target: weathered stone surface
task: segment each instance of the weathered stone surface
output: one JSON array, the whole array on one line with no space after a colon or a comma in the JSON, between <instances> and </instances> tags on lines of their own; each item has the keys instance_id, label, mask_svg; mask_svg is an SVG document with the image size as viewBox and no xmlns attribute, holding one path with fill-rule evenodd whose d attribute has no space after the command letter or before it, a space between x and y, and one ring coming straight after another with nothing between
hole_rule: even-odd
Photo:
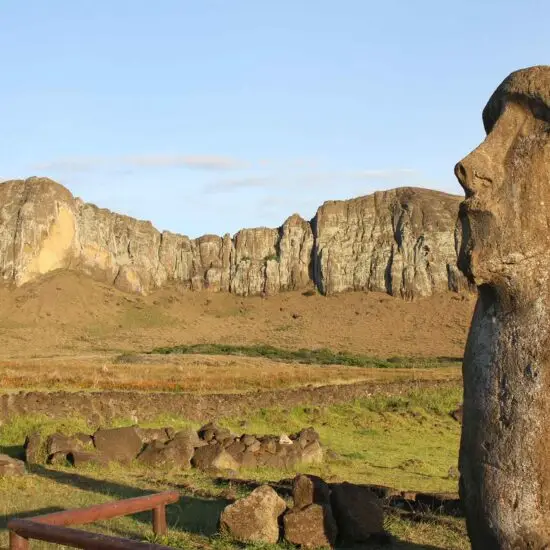
<instances>
[{"instance_id":1,"label":"weathered stone surface","mask_svg":"<svg viewBox=\"0 0 550 550\"><path fill-rule=\"evenodd\" d=\"M410 188L399 188L347 201L330 201L320 207L315 218L316 236L315 246L314 279L322 293L330 294L350 290L368 290L379 291L406 298L429 295L435 292L451 289L455 290L464 285L464 280L456 267L456 256L454 231L459 203L457 197L439 192Z\"/></svg>"},{"instance_id":2,"label":"weathered stone surface","mask_svg":"<svg viewBox=\"0 0 550 550\"><path fill-rule=\"evenodd\" d=\"M78 441L82 448L92 448L93 446L93 438L91 435L80 432L75 434L71 437L75 440Z\"/></svg>"},{"instance_id":3,"label":"weathered stone surface","mask_svg":"<svg viewBox=\"0 0 550 550\"><path fill-rule=\"evenodd\" d=\"M168 467L172 468L176 467L180 469L186 470L191 468L191 460L195 449L191 441L182 437L163 443L158 440L156 440L148 444L144 450L138 455L138 461L150 467Z\"/></svg>"},{"instance_id":4,"label":"weathered stone surface","mask_svg":"<svg viewBox=\"0 0 550 550\"><path fill-rule=\"evenodd\" d=\"M196 431L191 428L187 428L179 431L174 434L173 439L178 440L185 440L191 446L196 448L204 445L206 443L200 439Z\"/></svg>"},{"instance_id":5,"label":"weathered stone surface","mask_svg":"<svg viewBox=\"0 0 550 550\"><path fill-rule=\"evenodd\" d=\"M221 515L220 526L221 531L230 535L234 539L244 542L255 542L276 543L279 538L279 518L286 509L286 504L268 484L257 488L247 497L239 500L225 508Z\"/></svg>"},{"instance_id":6,"label":"weathered stone surface","mask_svg":"<svg viewBox=\"0 0 550 550\"><path fill-rule=\"evenodd\" d=\"M311 442L302 450L301 459L302 464L319 464L323 462L324 455L322 447L318 441Z\"/></svg>"},{"instance_id":7,"label":"weathered stone surface","mask_svg":"<svg viewBox=\"0 0 550 550\"><path fill-rule=\"evenodd\" d=\"M455 223L460 198L422 189L402 188L348 201L331 201L320 207L314 219L310 223L294 214L278 229L260 228L240 230L234 237L207 235L194 239L168 232L159 233L150 223L114 213L74 198L68 190L48 178L33 178L5 182L0 185L0 278L21 285L57 269L76 270L128 292L148 293L172 280L191 290L230 291L240 295L266 294L315 286L327 294L348 290L378 290L409 298L462 287L465 280L456 268Z\"/></svg>"},{"instance_id":8,"label":"weathered stone surface","mask_svg":"<svg viewBox=\"0 0 550 550\"><path fill-rule=\"evenodd\" d=\"M286 513L283 518L284 528L284 536L285 540L292 544L298 545L303 548L321 548L332 547L336 541L338 530L330 507L317 504L311 504L303 509L293 509Z\"/></svg>"},{"instance_id":9,"label":"weathered stone surface","mask_svg":"<svg viewBox=\"0 0 550 550\"><path fill-rule=\"evenodd\" d=\"M241 437L241 442L247 447L249 447L257 441L257 438L253 435L243 434Z\"/></svg>"},{"instance_id":10,"label":"weathered stone surface","mask_svg":"<svg viewBox=\"0 0 550 550\"><path fill-rule=\"evenodd\" d=\"M213 470L238 470L240 466L239 462L226 451L221 444L217 443L217 444L201 447L196 449L192 458L192 465L204 471Z\"/></svg>"},{"instance_id":11,"label":"weathered stone surface","mask_svg":"<svg viewBox=\"0 0 550 550\"><path fill-rule=\"evenodd\" d=\"M304 508L312 504L330 505L330 488L322 479L316 476L299 474L295 478L293 482L293 494L294 508L299 509Z\"/></svg>"},{"instance_id":12,"label":"weathered stone surface","mask_svg":"<svg viewBox=\"0 0 550 550\"><path fill-rule=\"evenodd\" d=\"M42 443L43 443L42 435L38 432L34 432L26 437L24 445L25 453L25 459L28 464L40 464L44 462L46 458Z\"/></svg>"},{"instance_id":13,"label":"weathered stone surface","mask_svg":"<svg viewBox=\"0 0 550 550\"><path fill-rule=\"evenodd\" d=\"M130 461L137 457L143 446L142 441L135 427L122 427L124 428L104 429L97 430L93 436L95 448L101 453L113 460L124 462Z\"/></svg>"},{"instance_id":14,"label":"weathered stone surface","mask_svg":"<svg viewBox=\"0 0 550 550\"><path fill-rule=\"evenodd\" d=\"M7 477L20 476L26 473L25 467L25 463L20 460L12 458L9 456L4 454L0 454L0 477Z\"/></svg>"},{"instance_id":15,"label":"weathered stone surface","mask_svg":"<svg viewBox=\"0 0 550 550\"><path fill-rule=\"evenodd\" d=\"M550 195L550 66L540 66L512 73L496 90L482 112L487 138L454 169L467 197L460 207L462 234L459 264L464 273L478 286L479 294L464 354L464 412L459 466L461 498L465 507L468 532L473 549L542 548L550 546L550 448L548 444L550 433L550 362L548 352L550 291L549 286L550 244L549 217Z\"/></svg>"},{"instance_id":16,"label":"weathered stone surface","mask_svg":"<svg viewBox=\"0 0 550 550\"><path fill-rule=\"evenodd\" d=\"M100 466L107 466L109 463L109 457L106 456L98 452L82 451L73 451L67 455L68 461L73 464L73 466L77 468L89 465Z\"/></svg>"},{"instance_id":17,"label":"weathered stone surface","mask_svg":"<svg viewBox=\"0 0 550 550\"><path fill-rule=\"evenodd\" d=\"M170 439L167 434L165 429L161 428L136 428L137 432L141 439L143 444L149 443L155 440L165 442Z\"/></svg>"},{"instance_id":18,"label":"weathered stone surface","mask_svg":"<svg viewBox=\"0 0 550 550\"><path fill-rule=\"evenodd\" d=\"M48 437L46 447L48 456L50 457L56 454L63 453L67 454L74 450L80 450L83 446L80 440L60 433L54 433Z\"/></svg>"},{"instance_id":19,"label":"weathered stone surface","mask_svg":"<svg viewBox=\"0 0 550 550\"><path fill-rule=\"evenodd\" d=\"M333 514L337 524L340 537L345 541L358 543L365 542L373 535L383 533L383 510L378 498L370 489L345 482L344 483L331 485L331 501Z\"/></svg>"}]
</instances>

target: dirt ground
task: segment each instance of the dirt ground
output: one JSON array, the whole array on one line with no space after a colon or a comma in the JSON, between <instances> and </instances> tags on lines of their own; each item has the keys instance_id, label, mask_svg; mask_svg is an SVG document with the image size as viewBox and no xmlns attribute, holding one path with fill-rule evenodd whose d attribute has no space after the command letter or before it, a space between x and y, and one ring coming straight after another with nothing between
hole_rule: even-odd
<instances>
[{"instance_id":1,"label":"dirt ground","mask_svg":"<svg viewBox=\"0 0 550 550\"><path fill-rule=\"evenodd\" d=\"M408 302L379 293L355 292L326 297L320 295L306 296L299 292L282 293L268 298L238 296L222 293L184 291L174 286L165 288L145 297L123 293L105 284L98 283L82 275L68 272L57 272L41 280L16 289L6 286L0 287L0 306L2 313L0 320L0 359L42 358L103 353L143 352L158 346L201 343L268 344L284 348L326 348L387 358L396 356L433 357L461 357L475 301L474 295L448 293Z\"/></svg>"}]
</instances>

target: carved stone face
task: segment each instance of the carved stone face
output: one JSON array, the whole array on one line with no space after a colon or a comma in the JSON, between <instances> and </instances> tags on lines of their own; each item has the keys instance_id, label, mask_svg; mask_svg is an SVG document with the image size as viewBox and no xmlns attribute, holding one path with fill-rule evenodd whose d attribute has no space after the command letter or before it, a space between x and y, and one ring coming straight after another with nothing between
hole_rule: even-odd
<instances>
[{"instance_id":1,"label":"carved stone face","mask_svg":"<svg viewBox=\"0 0 550 550\"><path fill-rule=\"evenodd\" d=\"M455 174L465 191L466 199L461 205L459 216L463 231L461 250L459 256L459 268L477 285L488 284L512 293L516 290L532 290L547 277L550 270L550 121L547 108L530 98L515 95L500 98L499 111L494 121L486 122L487 137L476 149L456 165Z\"/></svg>"}]
</instances>

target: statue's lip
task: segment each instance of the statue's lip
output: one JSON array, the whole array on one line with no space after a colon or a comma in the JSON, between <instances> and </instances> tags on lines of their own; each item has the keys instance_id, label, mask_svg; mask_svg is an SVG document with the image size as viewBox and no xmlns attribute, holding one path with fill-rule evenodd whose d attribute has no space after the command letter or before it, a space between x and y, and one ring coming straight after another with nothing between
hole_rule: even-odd
<instances>
[{"instance_id":1,"label":"statue's lip","mask_svg":"<svg viewBox=\"0 0 550 550\"><path fill-rule=\"evenodd\" d=\"M459 207L459 212L462 214L466 214L478 212L486 212L489 210L484 202L480 198L475 195L473 195L463 200Z\"/></svg>"}]
</instances>

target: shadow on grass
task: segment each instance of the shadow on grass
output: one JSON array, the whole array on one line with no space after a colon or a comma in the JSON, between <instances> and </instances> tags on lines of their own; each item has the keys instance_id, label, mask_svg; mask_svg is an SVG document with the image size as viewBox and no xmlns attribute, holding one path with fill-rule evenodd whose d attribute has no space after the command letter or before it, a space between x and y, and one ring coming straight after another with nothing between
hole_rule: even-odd
<instances>
[{"instance_id":1,"label":"shadow on grass","mask_svg":"<svg viewBox=\"0 0 550 550\"><path fill-rule=\"evenodd\" d=\"M63 511L63 509L58 507L49 507L45 508L29 511L22 512L13 517L17 517L19 519L25 519L34 517L39 515L43 515L58 512ZM13 518L12 516L0 515L0 530L6 530L8 521Z\"/></svg>"},{"instance_id":2,"label":"shadow on grass","mask_svg":"<svg viewBox=\"0 0 550 550\"><path fill-rule=\"evenodd\" d=\"M25 456L24 448L20 445L6 446L0 445L0 453L5 454L13 458L24 460Z\"/></svg>"},{"instance_id":3,"label":"shadow on grass","mask_svg":"<svg viewBox=\"0 0 550 550\"><path fill-rule=\"evenodd\" d=\"M221 512L232 501L221 498L211 498L200 496L182 495L177 503L166 507L168 529L210 537L218 533L218 522ZM73 473L48 469L42 466L36 465L32 467L32 474L63 484L80 489L106 495L114 499L126 499L151 494L151 490L146 490L110 481L98 479L77 473ZM342 549L364 548L371 550L442 550L438 547L414 544L393 539L385 541L374 541L367 545L347 546L335 546ZM270 484L280 495L291 495L292 479L284 479L277 483ZM21 513L16 516L22 518L35 516L60 511L60 508L46 508ZM152 512L144 512L131 516L138 521L147 525L152 526ZM238 484L251 490L261 485L254 480L239 480L231 479L232 484ZM132 533L126 530L110 529L120 537L142 537L140 533ZM8 517L0 517L0 529L6 529ZM225 484L230 480L220 477L213 480L217 484ZM234 543L233 548L249 548L246 544ZM418 516L414 521L420 521ZM430 521L435 521L431 516ZM178 488L177 484L174 489Z\"/></svg>"},{"instance_id":4,"label":"shadow on grass","mask_svg":"<svg viewBox=\"0 0 550 550\"><path fill-rule=\"evenodd\" d=\"M169 528L190 533L208 536L215 534L218 528L218 519L222 510L231 502L224 499L182 495L177 503L167 506L166 511ZM80 474L53 470L35 464L32 468L32 474L83 490L110 496L114 499L127 499L151 494L152 491L129 486L114 482L98 479ZM152 525L152 512L142 512L132 516L137 520L148 525ZM37 515L41 512L34 512L28 515Z\"/></svg>"}]
</instances>

